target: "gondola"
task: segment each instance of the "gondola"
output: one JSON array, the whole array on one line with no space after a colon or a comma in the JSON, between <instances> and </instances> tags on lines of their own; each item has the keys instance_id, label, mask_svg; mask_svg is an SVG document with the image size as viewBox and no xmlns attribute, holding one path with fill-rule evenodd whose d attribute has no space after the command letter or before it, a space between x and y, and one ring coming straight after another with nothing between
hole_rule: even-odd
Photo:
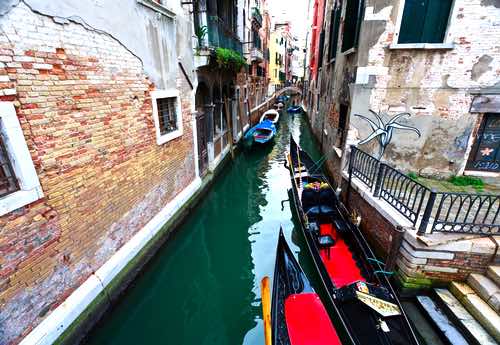
<instances>
[{"instance_id":1,"label":"gondola","mask_svg":"<svg viewBox=\"0 0 500 345\"><path fill-rule=\"evenodd\" d=\"M298 105L294 106L291 106L287 108L287 112L290 113L295 114L299 114L303 112L303 110L302 106Z\"/></svg>"},{"instance_id":2,"label":"gondola","mask_svg":"<svg viewBox=\"0 0 500 345\"><path fill-rule=\"evenodd\" d=\"M337 197L327 178L306 152L301 149L291 137L290 142L290 152L286 155L292 184L291 196L309 251L334 310L345 327L345 331L351 343L358 345L400 345L419 344L414 332L394 291L381 264L375 257L359 228L351 222L346 209Z\"/></svg>"},{"instance_id":3,"label":"gondola","mask_svg":"<svg viewBox=\"0 0 500 345\"><path fill-rule=\"evenodd\" d=\"M273 109L269 109L271 110L267 110L262 116L261 115L260 122L262 122L266 120L270 121L274 124L276 125L278 124L280 115L278 111Z\"/></svg>"},{"instance_id":4,"label":"gondola","mask_svg":"<svg viewBox=\"0 0 500 345\"><path fill-rule=\"evenodd\" d=\"M263 144L267 143L273 140L276 133L276 127L272 122L268 120L263 120L265 121L259 123L253 127L246 133L244 138L250 145L254 143Z\"/></svg>"},{"instance_id":5,"label":"gondola","mask_svg":"<svg viewBox=\"0 0 500 345\"><path fill-rule=\"evenodd\" d=\"M315 292L289 247L284 237L282 230L280 229L276 253L271 309L272 345L288 344L297 345L336 345L341 343L326 310L319 297Z\"/></svg>"}]
</instances>

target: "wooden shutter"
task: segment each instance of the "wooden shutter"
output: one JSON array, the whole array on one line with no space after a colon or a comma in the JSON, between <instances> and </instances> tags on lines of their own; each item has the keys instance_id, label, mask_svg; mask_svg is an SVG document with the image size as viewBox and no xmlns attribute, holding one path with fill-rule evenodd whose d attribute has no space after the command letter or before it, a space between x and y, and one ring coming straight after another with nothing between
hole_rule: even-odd
<instances>
[{"instance_id":1,"label":"wooden shutter","mask_svg":"<svg viewBox=\"0 0 500 345\"><path fill-rule=\"evenodd\" d=\"M401 24L398 43L420 43L421 41L423 26L424 21L425 23L425 17L427 4L427 0L405 0L405 4Z\"/></svg>"},{"instance_id":2,"label":"wooden shutter","mask_svg":"<svg viewBox=\"0 0 500 345\"><path fill-rule=\"evenodd\" d=\"M401 24L398 43L443 43L450 13L452 2L454 0L405 0L405 4Z\"/></svg>"},{"instance_id":3,"label":"wooden shutter","mask_svg":"<svg viewBox=\"0 0 500 345\"><path fill-rule=\"evenodd\" d=\"M322 63L323 57L324 49L325 33L323 29L320 34L319 45L319 56L318 67L319 69L322 65Z\"/></svg>"},{"instance_id":4,"label":"wooden shutter","mask_svg":"<svg viewBox=\"0 0 500 345\"><path fill-rule=\"evenodd\" d=\"M442 43L444 40L451 8L452 0L427 0L428 4L427 3L426 15L423 29L422 34L421 42L428 43Z\"/></svg>"},{"instance_id":5,"label":"wooden shutter","mask_svg":"<svg viewBox=\"0 0 500 345\"><path fill-rule=\"evenodd\" d=\"M364 4L364 0L347 0L346 11L344 21L343 37L342 46L342 53L357 46L357 43L361 24L363 12Z\"/></svg>"}]
</instances>

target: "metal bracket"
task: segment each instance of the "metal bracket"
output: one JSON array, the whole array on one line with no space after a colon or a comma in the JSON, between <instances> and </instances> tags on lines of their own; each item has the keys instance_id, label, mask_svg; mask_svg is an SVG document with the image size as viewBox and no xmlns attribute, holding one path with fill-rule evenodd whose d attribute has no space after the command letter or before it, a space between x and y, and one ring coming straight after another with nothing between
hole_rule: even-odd
<instances>
[{"instance_id":1,"label":"metal bracket","mask_svg":"<svg viewBox=\"0 0 500 345\"><path fill-rule=\"evenodd\" d=\"M284 203L286 202L290 202L290 200L288 199L284 199L286 200L282 200L281 203L281 211L285 210L284 209Z\"/></svg>"}]
</instances>

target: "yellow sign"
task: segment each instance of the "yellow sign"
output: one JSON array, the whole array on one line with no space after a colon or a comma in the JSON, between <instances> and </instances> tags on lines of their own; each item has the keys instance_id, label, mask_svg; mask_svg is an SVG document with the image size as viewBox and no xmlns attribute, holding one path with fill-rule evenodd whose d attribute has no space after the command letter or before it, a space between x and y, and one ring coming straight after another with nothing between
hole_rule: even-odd
<instances>
[{"instance_id":1,"label":"yellow sign","mask_svg":"<svg viewBox=\"0 0 500 345\"><path fill-rule=\"evenodd\" d=\"M376 311L384 317L398 315L402 314L399 308L396 304L392 303L386 301L368 294L358 291L356 291L357 298L362 302L370 307Z\"/></svg>"}]
</instances>

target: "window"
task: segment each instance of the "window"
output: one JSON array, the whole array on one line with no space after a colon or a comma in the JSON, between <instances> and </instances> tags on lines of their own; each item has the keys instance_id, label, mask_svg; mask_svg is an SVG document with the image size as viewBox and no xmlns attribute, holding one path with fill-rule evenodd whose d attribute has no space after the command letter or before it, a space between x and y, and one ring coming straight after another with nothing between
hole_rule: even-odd
<instances>
[{"instance_id":1,"label":"window","mask_svg":"<svg viewBox=\"0 0 500 345\"><path fill-rule=\"evenodd\" d=\"M17 180L14 173L4 142L2 135L0 135L0 198L14 192L19 189ZM1 132L1 126L0 128L0 134Z\"/></svg>"},{"instance_id":2,"label":"window","mask_svg":"<svg viewBox=\"0 0 500 345\"><path fill-rule=\"evenodd\" d=\"M453 0L405 0L403 14L399 35L398 43L443 43Z\"/></svg>"},{"instance_id":3,"label":"window","mask_svg":"<svg viewBox=\"0 0 500 345\"><path fill-rule=\"evenodd\" d=\"M340 24L342 6L342 2L339 2L335 8L333 9L331 14L330 29L329 46L328 59L331 60L335 58L338 44L338 39Z\"/></svg>"},{"instance_id":4,"label":"window","mask_svg":"<svg viewBox=\"0 0 500 345\"><path fill-rule=\"evenodd\" d=\"M320 34L319 41L319 53L317 69L321 68L323 60L324 48L325 35L325 31L323 29Z\"/></svg>"},{"instance_id":5,"label":"window","mask_svg":"<svg viewBox=\"0 0 500 345\"><path fill-rule=\"evenodd\" d=\"M13 105L11 102L0 102L0 216L10 212L33 202L43 197L43 193L22 130Z\"/></svg>"},{"instance_id":6,"label":"window","mask_svg":"<svg viewBox=\"0 0 500 345\"><path fill-rule=\"evenodd\" d=\"M157 143L160 145L169 141L182 135L183 131L182 124L182 116L178 92L177 90L159 90L151 92L152 98L153 114L156 130Z\"/></svg>"},{"instance_id":7,"label":"window","mask_svg":"<svg viewBox=\"0 0 500 345\"><path fill-rule=\"evenodd\" d=\"M472 170L496 172L500 172L500 114L488 113L484 115L483 122L479 130L469 157L469 160L467 165L467 169Z\"/></svg>"},{"instance_id":8,"label":"window","mask_svg":"<svg viewBox=\"0 0 500 345\"><path fill-rule=\"evenodd\" d=\"M364 0L347 0L346 10L345 15L344 22L343 35L342 48L342 52L345 52L356 47L357 44L362 17L364 5Z\"/></svg>"}]
</instances>

